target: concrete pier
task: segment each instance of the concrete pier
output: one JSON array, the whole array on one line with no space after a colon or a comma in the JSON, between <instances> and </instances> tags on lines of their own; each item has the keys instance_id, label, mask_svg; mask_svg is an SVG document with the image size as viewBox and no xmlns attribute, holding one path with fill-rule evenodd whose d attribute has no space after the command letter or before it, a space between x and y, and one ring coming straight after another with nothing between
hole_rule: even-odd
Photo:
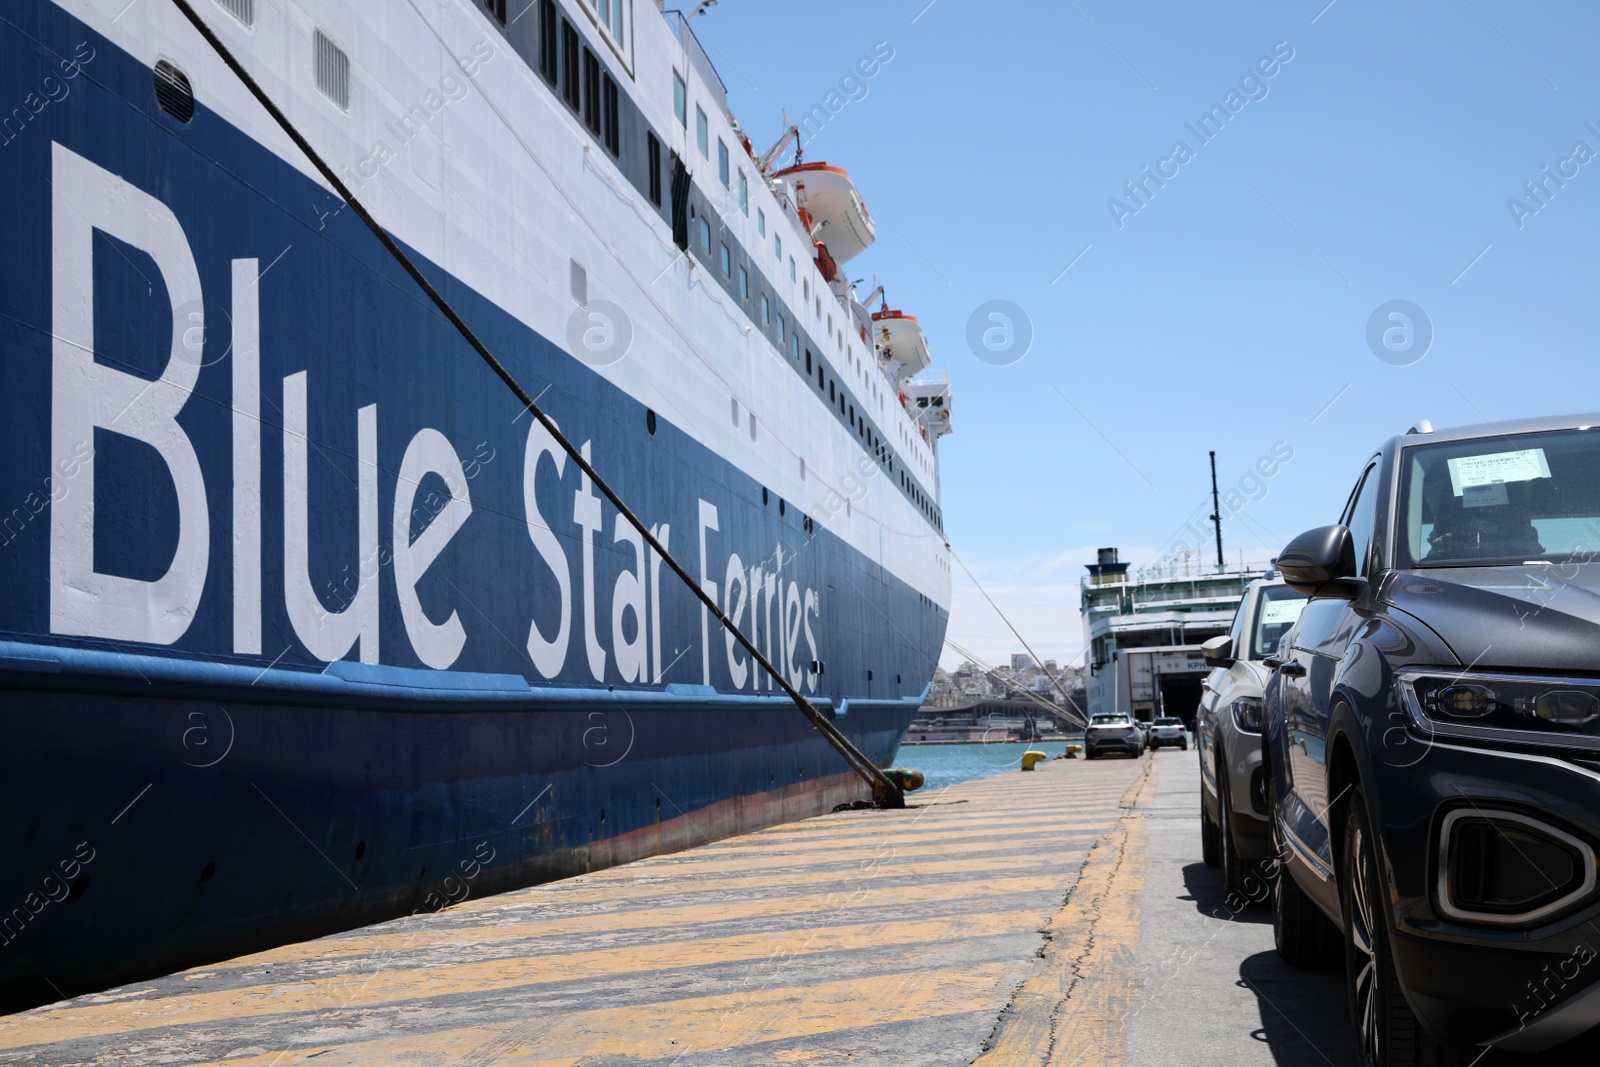
<instances>
[{"instance_id":1,"label":"concrete pier","mask_svg":"<svg viewBox=\"0 0 1600 1067\"><path fill-rule=\"evenodd\" d=\"M1146 827L1132 810L1160 760L1051 761L1032 774L1014 770L914 798L908 811L837 813L688 851L278 949L0 1019L0 1064L223 1064L256 1067L422 1064L963 1064L1104 1063L1124 1060L1124 1030L1111 1019L1134 990Z\"/></svg>"}]
</instances>

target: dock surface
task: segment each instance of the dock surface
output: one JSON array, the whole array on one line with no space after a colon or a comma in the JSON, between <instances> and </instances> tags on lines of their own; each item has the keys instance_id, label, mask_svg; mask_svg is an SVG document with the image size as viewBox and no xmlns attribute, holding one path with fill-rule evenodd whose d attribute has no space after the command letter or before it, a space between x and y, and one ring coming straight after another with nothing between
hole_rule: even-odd
<instances>
[{"instance_id":1,"label":"dock surface","mask_svg":"<svg viewBox=\"0 0 1600 1067\"><path fill-rule=\"evenodd\" d=\"M909 810L836 813L679 853L290 946L0 1019L0 1064L225 1064L253 1067L425 1064L633 1064L937 1063L1014 1062L1016 1050L1050 1044L1062 1024L1060 1005L1090 951L1101 956L1071 1018L1074 1042L1094 1033L1093 1004L1113 1004L1119 981L1131 982L1136 915L1097 912L1113 878L1136 879L1142 828L1127 816L1155 761L1052 761L1033 773L1006 772L914 798ZM1121 1058L1111 1047L1084 1062Z\"/></svg>"}]
</instances>

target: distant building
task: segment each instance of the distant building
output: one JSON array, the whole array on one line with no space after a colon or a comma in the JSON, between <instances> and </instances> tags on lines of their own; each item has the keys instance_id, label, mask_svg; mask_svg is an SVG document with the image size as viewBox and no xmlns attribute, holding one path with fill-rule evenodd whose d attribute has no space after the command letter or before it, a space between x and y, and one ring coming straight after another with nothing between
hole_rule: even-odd
<instances>
[{"instance_id":1,"label":"distant building","mask_svg":"<svg viewBox=\"0 0 1600 1067\"><path fill-rule=\"evenodd\" d=\"M1198 648L1208 638L1227 632L1248 583L1269 573L1265 567L1247 565L1210 572L1193 560L1167 561L1130 575L1116 548L1100 549L1097 562L1086 566L1089 573L1081 581L1081 615L1088 655L1087 710L1092 713L1119 711L1146 721L1167 714L1192 723L1200 698L1200 684L1207 671Z\"/></svg>"},{"instance_id":2,"label":"distant building","mask_svg":"<svg viewBox=\"0 0 1600 1067\"><path fill-rule=\"evenodd\" d=\"M1010 657L1010 663L1012 671L1023 671L1033 669L1035 665L1033 658L1029 655L1021 653L1013 653Z\"/></svg>"},{"instance_id":3,"label":"distant building","mask_svg":"<svg viewBox=\"0 0 1600 1067\"><path fill-rule=\"evenodd\" d=\"M978 702L1001 700L1042 701L1056 708L1084 708L1084 673L1081 668L1057 669L1053 660L1047 660L1043 672L1035 664L1031 656L1012 657L1013 662L1019 659L1026 664L1019 669L1004 665L989 669L970 661L964 662L953 671L936 669L923 709L953 708Z\"/></svg>"},{"instance_id":4,"label":"distant building","mask_svg":"<svg viewBox=\"0 0 1600 1067\"><path fill-rule=\"evenodd\" d=\"M1004 742L1018 740L1058 739L1065 736L1079 736L1082 730L1072 719L1059 711L1045 708L1030 700L987 699L974 701L951 707L934 707L925 703L913 720L907 732L906 743L945 742Z\"/></svg>"}]
</instances>

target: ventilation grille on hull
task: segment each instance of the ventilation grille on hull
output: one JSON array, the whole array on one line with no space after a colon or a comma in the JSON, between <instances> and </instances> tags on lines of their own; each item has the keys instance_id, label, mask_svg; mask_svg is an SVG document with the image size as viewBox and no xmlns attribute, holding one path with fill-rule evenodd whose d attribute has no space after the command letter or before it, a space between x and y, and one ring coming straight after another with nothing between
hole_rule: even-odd
<instances>
[{"instance_id":1,"label":"ventilation grille on hull","mask_svg":"<svg viewBox=\"0 0 1600 1067\"><path fill-rule=\"evenodd\" d=\"M189 81L184 73L165 60L156 63L153 78L155 95L161 108L182 123L189 123L193 117L195 109L194 95Z\"/></svg>"},{"instance_id":2,"label":"ventilation grille on hull","mask_svg":"<svg viewBox=\"0 0 1600 1067\"><path fill-rule=\"evenodd\" d=\"M318 89L342 110L349 110L349 60L347 55L319 30L314 32L315 78Z\"/></svg>"},{"instance_id":3,"label":"ventilation grille on hull","mask_svg":"<svg viewBox=\"0 0 1600 1067\"><path fill-rule=\"evenodd\" d=\"M253 18L254 0L215 0L219 5L239 22L246 26L253 26Z\"/></svg>"}]
</instances>

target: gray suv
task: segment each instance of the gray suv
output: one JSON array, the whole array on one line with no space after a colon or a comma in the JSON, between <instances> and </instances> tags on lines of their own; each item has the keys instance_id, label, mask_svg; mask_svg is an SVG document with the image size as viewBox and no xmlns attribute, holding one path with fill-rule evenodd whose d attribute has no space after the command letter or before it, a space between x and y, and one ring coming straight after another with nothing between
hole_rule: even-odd
<instances>
[{"instance_id":1,"label":"gray suv","mask_svg":"<svg viewBox=\"0 0 1600 1067\"><path fill-rule=\"evenodd\" d=\"M1270 673L1263 660L1276 652L1280 640L1297 619L1308 598L1277 579L1259 579L1248 586L1229 633L1203 643L1202 658L1212 670L1203 683L1195 730L1201 773L1201 838L1204 863L1222 869L1228 893L1247 894L1246 880L1253 865L1272 856L1261 742L1263 691Z\"/></svg>"}]
</instances>

